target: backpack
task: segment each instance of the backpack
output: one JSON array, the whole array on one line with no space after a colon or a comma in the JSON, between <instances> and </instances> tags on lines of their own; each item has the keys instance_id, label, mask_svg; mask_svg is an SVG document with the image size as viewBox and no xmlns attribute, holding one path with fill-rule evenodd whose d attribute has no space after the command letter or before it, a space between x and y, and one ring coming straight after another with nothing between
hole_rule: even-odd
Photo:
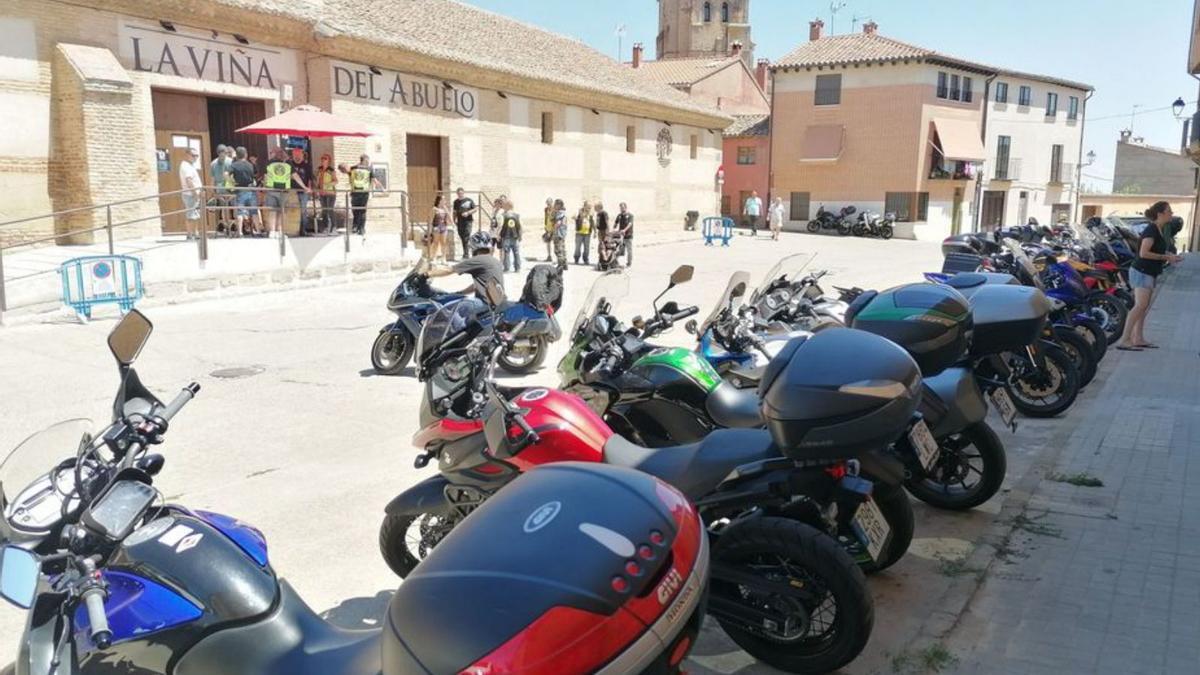
<instances>
[{"instance_id":1,"label":"backpack","mask_svg":"<svg viewBox=\"0 0 1200 675\"><path fill-rule=\"evenodd\" d=\"M563 285L562 272L555 266L547 264L540 264L533 267L529 273L521 295L521 301L539 308L549 305L556 311L561 308L563 296Z\"/></svg>"}]
</instances>

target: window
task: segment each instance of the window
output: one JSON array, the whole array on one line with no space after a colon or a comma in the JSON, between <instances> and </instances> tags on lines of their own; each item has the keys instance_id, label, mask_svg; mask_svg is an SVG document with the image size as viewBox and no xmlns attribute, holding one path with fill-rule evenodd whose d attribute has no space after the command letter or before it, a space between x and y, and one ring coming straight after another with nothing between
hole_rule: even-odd
<instances>
[{"instance_id":1,"label":"window","mask_svg":"<svg viewBox=\"0 0 1200 675\"><path fill-rule=\"evenodd\" d=\"M790 215L789 220L797 220L806 221L810 219L810 192L792 192L790 195Z\"/></svg>"},{"instance_id":2,"label":"window","mask_svg":"<svg viewBox=\"0 0 1200 675\"><path fill-rule=\"evenodd\" d=\"M703 5L702 14L702 18L703 22L707 23L711 22L712 18L712 7L710 2L705 2Z\"/></svg>"},{"instance_id":3,"label":"window","mask_svg":"<svg viewBox=\"0 0 1200 675\"><path fill-rule=\"evenodd\" d=\"M626 128L626 151L629 153L634 153L636 149L636 133L634 125L628 125Z\"/></svg>"},{"instance_id":4,"label":"window","mask_svg":"<svg viewBox=\"0 0 1200 675\"><path fill-rule=\"evenodd\" d=\"M698 152L699 136L696 134L692 134L690 138L690 159L698 159Z\"/></svg>"},{"instance_id":5,"label":"window","mask_svg":"<svg viewBox=\"0 0 1200 675\"><path fill-rule=\"evenodd\" d=\"M728 2L723 2L721 9L721 20L723 23L727 23L730 21L729 6Z\"/></svg>"},{"instance_id":6,"label":"window","mask_svg":"<svg viewBox=\"0 0 1200 675\"><path fill-rule=\"evenodd\" d=\"M928 208L929 194L926 192L917 193L917 221L923 222L928 220Z\"/></svg>"},{"instance_id":7,"label":"window","mask_svg":"<svg viewBox=\"0 0 1200 675\"><path fill-rule=\"evenodd\" d=\"M950 84L949 99L956 101L960 100L961 93L960 90L960 77L956 74L952 74L950 77Z\"/></svg>"},{"instance_id":8,"label":"window","mask_svg":"<svg viewBox=\"0 0 1200 675\"><path fill-rule=\"evenodd\" d=\"M1007 136L997 136L997 151L995 171L995 180L1009 180L1009 162L1011 141L1011 137Z\"/></svg>"},{"instance_id":9,"label":"window","mask_svg":"<svg viewBox=\"0 0 1200 675\"><path fill-rule=\"evenodd\" d=\"M1055 93L1047 93L1046 114L1047 117L1056 117L1058 101L1058 95Z\"/></svg>"},{"instance_id":10,"label":"window","mask_svg":"<svg viewBox=\"0 0 1200 675\"><path fill-rule=\"evenodd\" d=\"M1063 146L1057 144L1052 146L1052 150L1050 170L1050 183L1062 183L1062 168Z\"/></svg>"},{"instance_id":11,"label":"window","mask_svg":"<svg viewBox=\"0 0 1200 675\"><path fill-rule=\"evenodd\" d=\"M1019 96L1018 105L1028 107L1031 103L1031 88L1028 86L1021 86L1019 89Z\"/></svg>"},{"instance_id":12,"label":"window","mask_svg":"<svg viewBox=\"0 0 1200 675\"><path fill-rule=\"evenodd\" d=\"M998 82L996 85L995 102L997 103L1006 104L1008 101L1008 84L1003 82Z\"/></svg>"},{"instance_id":13,"label":"window","mask_svg":"<svg viewBox=\"0 0 1200 675\"><path fill-rule=\"evenodd\" d=\"M936 94L937 98L944 99L948 98L948 75L944 72L939 72L938 77L937 90Z\"/></svg>"},{"instance_id":14,"label":"window","mask_svg":"<svg viewBox=\"0 0 1200 675\"><path fill-rule=\"evenodd\" d=\"M962 92L962 102L967 103L971 103L973 98L972 85L972 78L968 77L963 77Z\"/></svg>"},{"instance_id":15,"label":"window","mask_svg":"<svg viewBox=\"0 0 1200 675\"><path fill-rule=\"evenodd\" d=\"M901 192L886 192L885 197L884 211L888 213L894 213L898 222L926 221L928 217L928 193L924 192L917 193Z\"/></svg>"},{"instance_id":16,"label":"window","mask_svg":"<svg viewBox=\"0 0 1200 675\"><path fill-rule=\"evenodd\" d=\"M553 113L549 112L543 112L541 115L541 137L542 143L547 144L553 143L554 130Z\"/></svg>"},{"instance_id":17,"label":"window","mask_svg":"<svg viewBox=\"0 0 1200 675\"><path fill-rule=\"evenodd\" d=\"M1068 120L1074 120L1078 119L1079 109L1079 98L1072 95L1069 99L1069 105L1067 117Z\"/></svg>"},{"instance_id":18,"label":"window","mask_svg":"<svg viewBox=\"0 0 1200 675\"><path fill-rule=\"evenodd\" d=\"M752 146L739 146L737 150L737 165L752 165L756 164L756 148Z\"/></svg>"},{"instance_id":19,"label":"window","mask_svg":"<svg viewBox=\"0 0 1200 675\"><path fill-rule=\"evenodd\" d=\"M815 105L835 105L840 104L841 74L835 74L831 75L818 75L816 78L815 101Z\"/></svg>"}]
</instances>

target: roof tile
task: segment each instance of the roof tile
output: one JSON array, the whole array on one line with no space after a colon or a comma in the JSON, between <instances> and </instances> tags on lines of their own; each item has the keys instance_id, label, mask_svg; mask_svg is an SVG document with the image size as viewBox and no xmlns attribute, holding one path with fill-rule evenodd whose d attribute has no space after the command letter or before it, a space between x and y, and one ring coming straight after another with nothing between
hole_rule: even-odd
<instances>
[{"instance_id":1,"label":"roof tile","mask_svg":"<svg viewBox=\"0 0 1200 675\"><path fill-rule=\"evenodd\" d=\"M720 70L739 61L739 56L718 58L707 57L699 58L672 58L653 61L643 61L636 70L653 81L673 86L680 86L691 85Z\"/></svg>"}]
</instances>

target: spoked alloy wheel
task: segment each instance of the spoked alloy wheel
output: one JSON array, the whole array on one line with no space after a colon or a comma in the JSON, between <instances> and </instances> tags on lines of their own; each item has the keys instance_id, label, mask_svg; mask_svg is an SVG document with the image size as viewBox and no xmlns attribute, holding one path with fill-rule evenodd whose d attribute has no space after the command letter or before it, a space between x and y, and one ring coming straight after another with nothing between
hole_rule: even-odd
<instances>
[{"instance_id":1,"label":"spoked alloy wheel","mask_svg":"<svg viewBox=\"0 0 1200 675\"><path fill-rule=\"evenodd\" d=\"M506 349L498 358L498 365L505 371L512 374L522 375L530 373L544 362L548 349L548 341L542 336L530 338L525 342L510 349Z\"/></svg>"},{"instance_id":2,"label":"spoked alloy wheel","mask_svg":"<svg viewBox=\"0 0 1200 675\"><path fill-rule=\"evenodd\" d=\"M1055 346L1043 345L1039 349L1044 353L1045 369L1040 371L1033 363L1028 363L1023 356L1018 364L1010 362L1010 366L1018 369L1013 378L1006 386L1016 408L1030 417L1052 417L1066 411L1077 397L1079 386L1079 376L1074 364L1064 351Z\"/></svg>"},{"instance_id":3,"label":"spoked alloy wheel","mask_svg":"<svg viewBox=\"0 0 1200 675\"><path fill-rule=\"evenodd\" d=\"M1102 327L1106 335L1108 344L1112 345L1119 340L1123 332L1128 310L1122 302L1104 293L1097 293L1088 298L1088 312Z\"/></svg>"},{"instance_id":4,"label":"spoked alloy wheel","mask_svg":"<svg viewBox=\"0 0 1200 675\"><path fill-rule=\"evenodd\" d=\"M909 493L934 507L951 510L966 510L985 503L1000 489L1006 474L1006 455L1002 442L986 422L977 422L960 432L938 440L940 449L938 457L926 476L915 475L906 483Z\"/></svg>"},{"instance_id":5,"label":"spoked alloy wheel","mask_svg":"<svg viewBox=\"0 0 1200 675\"><path fill-rule=\"evenodd\" d=\"M723 578L719 570L713 570L710 609L729 636L753 657L777 668L791 672L812 673L833 671L855 659L865 646L873 625L873 603L861 571L834 539L809 526L788 518L756 517L733 525L720 535L713 552L714 567L726 567L754 577L762 583L740 583ZM720 610L730 606L761 616L762 620L740 620Z\"/></svg>"},{"instance_id":6,"label":"spoked alloy wheel","mask_svg":"<svg viewBox=\"0 0 1200 675\"><path fill-rule=\"evenodd\" d=\"M372 366L376 372L382 375L395 375L400 373L407 365L412 356L414 346L410 337L406 334L385 330L378 335L373 344L371 355Z\"/></svg>"},{"instance_id":7,"label":"spoked alloy wheel","mask_svg":"<svg viewBox=\"0 0 1200 675\"><path fill-rule=\"evenodd\" d=\"M1106 335L1098 323L1093 320L1076 320L1074 327L1075 332L1085 339L1092 351L1097 364L1103 359L1106 354L1108 344Z\"/></svg>"},{"instance_id":8,"label":"spoked alloy wheel","mask_svg":"<svg viewBox=\"0 0 1200 675\"><path fill-rule=\"evenodd\" d=\"M379 536L380 549L385 561L395 574L405 579L412 571L457 524L460 518L456 515L446 514L439 515L426 513L417 515L387 515L382 523Z\"/></svg>"}]
</instances>

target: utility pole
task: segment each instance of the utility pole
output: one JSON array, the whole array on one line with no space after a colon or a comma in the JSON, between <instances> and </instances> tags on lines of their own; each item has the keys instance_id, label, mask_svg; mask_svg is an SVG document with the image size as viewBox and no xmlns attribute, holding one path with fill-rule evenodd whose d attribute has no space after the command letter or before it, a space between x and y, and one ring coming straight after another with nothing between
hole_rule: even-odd
<instances>
[{"instance_id":1,"label":"utility pole","mask_svg":"<svg viewBox=\"0 0 1200 675\"><path fill-rule=\"evenodd\" d=\"M614 33L618 41L618 49L616 59L618 63L622 63L623 53L623 38L627 32L627 28L626 24L618 24L615 28Z\"/></svg>"}]
</instances>

